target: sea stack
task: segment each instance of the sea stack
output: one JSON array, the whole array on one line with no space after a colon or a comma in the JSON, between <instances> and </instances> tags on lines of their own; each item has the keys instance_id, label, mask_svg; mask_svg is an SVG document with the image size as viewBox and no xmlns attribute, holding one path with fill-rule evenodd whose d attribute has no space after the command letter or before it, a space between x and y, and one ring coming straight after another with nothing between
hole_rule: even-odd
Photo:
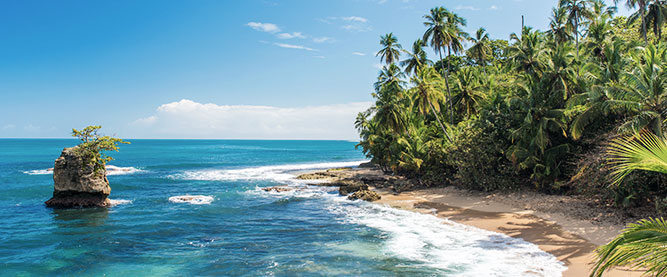
<instances>
[{"instance_id":1,"label":"sea stack","mask_svg":"<svg viewBox=\"0 0 667 277\"><path fill-rule=\"evenodd\" d=\"M106 177L106 169L98 166L84 159L81 154L77 151L77 147L71 147L63 150L59 158L55 159L55 165L53 171L54 188L53 197L45 202L46 206L60 208L85 207L108 207L111 201L107 198L111 190L109 183Z\"/></svg>"}]
</instances>

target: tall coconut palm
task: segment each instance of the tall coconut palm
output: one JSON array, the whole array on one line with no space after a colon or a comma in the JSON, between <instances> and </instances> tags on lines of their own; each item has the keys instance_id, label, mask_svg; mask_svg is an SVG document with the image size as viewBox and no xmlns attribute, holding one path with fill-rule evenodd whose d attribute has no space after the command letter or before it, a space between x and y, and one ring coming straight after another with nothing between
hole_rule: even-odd
<instances>
[{"instance_id":1,"label":"tall coconut palm","mask_svg":"<svg viewBox=\"0 0 667 277\"><path fill-rule=\"evenodd\" d=\"M470 39L473 44L468 50L471 56L476 60L477 64L481 66L485 66L487 59L491 54L492 50L490 46L490 40L488 34L484 28L479 28L476 32L475 37Z\"/></svg>"},{"instance_id":2,"label":"tall coconut palm","mask_svg":"<svg viewBox=\"0 0 667 277\"><path fill-rule=\"evenodd\" d=\"M621 1L625 1L627 7L632 9L637 8L639 9L628 18L628 23L632 22L638 18L641 19L641 33L644 39L644 43L648 43L647 35L646 16L648 4L651 0L614 0L615 5L616 4Z\"/></svg>"},{"instance_id":3,"label":"tall coconut palm","mask_svg":"<svg viewBox=\"0 0 667 277\"><path fill-rule=\"evenodd\" d=\"M380 43L383 47L381 50L376 53L376 57L380 55L380 59L384 61L388 65L393 63L399 59L400 55L400 51L402 48L397 39L392 33L388 33L387 35L381 36Z\"/></svg>"},{"instance_id":4,"label":"tall coconut palm","mask_svg":"<svg viewBox=\"0 0 667 277\"><path fill-rule=\"evenodd\" d=\"M568 22L572 25L575 38L576 49L577 53L577 58L579 55L579 36L580 32L579 27L583 20L590 17L590 12L587 6L589 0L560 0L559 7L565 9L567 14Z\"/></svg>"},{"instance_id":5,"label":"tall coconut palm","mask_svg":"<svg viewBox=\"0 0 667 277\"><path fill-rule=\"evenodd\" d=\"M423 16L427 20L423 23L427 28L423 36L423 40L430 43L431 47L438 53L441 61L442 61L443 50L446 48L450 56L452 52L457 53L463 50L462 41L467 35L461 30L461 26L465 26L465 20L455 14L450 12L443 7L437 7L430 10L430 14ZM441 68L445 78L445 83L449 99L451 99L451 90L448 78L449 68L446 70L443 63L441 62ZM454 114L453 105L450 101L450 119L453 124L454 118Z\"/></svg>"},{"instance_id":6,"label":"tall coconut palm","mask_svg":"<svg viewBox=\"0 0 667 277\"><path fill-rule=\"evenodd\" d=\"M546 32L552 37L554 41L558 44L564 43L572 39L571 26L567 22L568 17L565 9L561 7L559 8L553 8L549 26L551 28Z\"/></svg>"},{"instance_id":7,"label":"tall coconut palm","mask_svg":"<svg viewBox=\"0 0 667 277\"><path fill-rule=\"evenodd\" d=\"M423 16L427 20L423 23L427 28L423 36L424 42L429 42L434 51L438 53L440 61L442 61L442 56L444 48L448 46L452 39L448 24L446 18L449 11L442 7L431 8L430 14ZM444 63L442 63L442 71L445 77L445 83L449 99L451 97L451 91L448 78L448 71L445 70ZM454 118L453 107L450 102L450 107L451 121Z\"/></svg>"},{"instance_id":8,"label":"tall coconut palm","mask_svg":"<svg viewBox=\"0 0 667 277\"><path fill-rule=\"evenodd\" d=\"M405 53L409 55L409 58L400 62L400 65L404 67L405 74L410 74L415 75L419 70L425 66L430 65L431 62L428 60L427 55L423 48L425 45L424 40L418 39L412 44L412 52L404 51Z\"/></svg>"}]
</instances>

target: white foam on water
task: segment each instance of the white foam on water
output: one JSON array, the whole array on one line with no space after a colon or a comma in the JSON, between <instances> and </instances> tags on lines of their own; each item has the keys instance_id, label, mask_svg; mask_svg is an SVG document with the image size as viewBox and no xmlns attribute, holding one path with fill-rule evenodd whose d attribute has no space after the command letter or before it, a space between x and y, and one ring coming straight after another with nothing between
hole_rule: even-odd
<instances>
[{"instance_id":1,"label":"white foam on water","mask_svg":"<svg viewBox=\"0 0 667 277\"><path fill-rule=\"evenodd\" d=\"M380 247L382 254L415 262L417 266L423 266L440 269L447 272L447 276L560 276L567 267L554 256L539 249L537 245L501 234L457 223L431 215L392 208L388 206L361 201L349 201L344 197L330 192L336 188L296 185L291 185L292 190L280 192L272 191L267 192L259 188L245 192L251 194L265 197L286 198L316 198L323 202L322 207L335 215L342 223L366 226L382 232L383 243Z\"/></svg>"},{"instance_id":2,"label":"white foam on water","mask_svg":"<svg viewBox=\"0 0 667 277\"><path fill-rule=\"evenodd\" d=\"M270 166L265 166L239 169L219 170L204 170L188 171L178 174L167 176L175 179L213 181L253 180L271 180L282 183L297 184L302 184L307 181L297 180L292 173L297 171L314 170L343 167L355 167L367 161L354 161L352 162L338 162L322 163L300 164L293 164ZM314 183L313 180L308 180L307 183Z\"/></svg>"},{"instance_id":3,"label":"white foam on water","mask_svg":"<svg viewBox=\"0 0 667 277\"><path fill-rule=\"evenodd\" d=\"M123 175L136 173L140 172L144 172L145 171L134 167L120 167L112 165L106 165L105 167L107 171L107 175ZM25 174L32 175L44 175L53 174L53 168L48 168L50 169L43 169L26 171L22 172Z\"/></svg>"},{"instance_id":4,"label":"white foam on water","mask_svg":"<svg viewBox=\"0 0 667 277\"><path fill-rule=\"evenodd\" d=\"M38 170L34 170L26 171L22 172L25 174L32 175L44 175L53 174L53 170L51 169L42 169Z\"/></svg>"},{"instance_id":5,"label":"white foam on water","mask_svg":"<svg viewBox=\"0 0 667 277\"><path fill-rule=\"evenodd\" d=\"M112 165L106 165L105 167L107 171L107 175L121 175L132 174L140 172L144 172L145 171L134 167L120 167Z\"/></svg>"},{"instance_id":6,"label":"white foam on water","mask_svg":"<svg viewBox=\"0 0 667 277\"><path fill-rule=\"evenodd\" d=\"M168 198L169 201L173 203L187 203L195 205L199 205L210 204L212 203L214 199L212 196L196 195L181 195L179 196L173 196Z\"/></svg>"},{"instance_id":7,"label":"white foam on water","mask_svg":"<svg viewBox=\"0 0 667 277\"><path fill-rule=\"evenodd\" d=\"M131 204L132 202L131 200L117 199L109 199L110 201L111 206L121 205L126 204Z\"/></svg>"}]
</instances>

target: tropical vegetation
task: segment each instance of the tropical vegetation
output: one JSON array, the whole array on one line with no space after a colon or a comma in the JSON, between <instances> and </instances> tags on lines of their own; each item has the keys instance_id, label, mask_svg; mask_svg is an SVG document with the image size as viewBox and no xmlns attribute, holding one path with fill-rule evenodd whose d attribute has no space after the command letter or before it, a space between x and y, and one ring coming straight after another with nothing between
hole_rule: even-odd
<instances>
[{"instance_id":1,"label":"tropical vegetation","mask_svg":"<svg viewBox=\"0 0 667 277\"><path fill-rule=\"evenodd\" d=\"M605 147L614 137L641 132L648 132L663 138L667 109L667 43L662 41L662 29L666 23L667 2L658 0L617 1L633 9L633 15L626 17L616 16L616 7L607 5L604 0L560 0L555 2L548 30L542 31L527 26L511 35L508 40L496 39L483 28L475 28L472 35L465 32L469 22L445 7L435 7L423 15L424 32L416 34L410 48L404 49L394 32L381 36L381 47L377 54L383 64L372 93L376 103L358 114L355 124L361 138L359 146L370 159L384 171L412 179L420 186L453 185L468 189L485 190L531 189L547 193L589 194L603 202L622 207L650 206L667 197L667 186L659 173L627 172L627 178L618 179L606 159Z\"/></svg>"}]
</instances>

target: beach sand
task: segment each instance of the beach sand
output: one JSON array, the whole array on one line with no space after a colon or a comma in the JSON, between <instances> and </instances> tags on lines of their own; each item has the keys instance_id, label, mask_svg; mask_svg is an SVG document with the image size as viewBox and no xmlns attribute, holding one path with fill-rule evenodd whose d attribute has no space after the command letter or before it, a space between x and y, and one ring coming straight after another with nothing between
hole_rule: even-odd
<instances>
[{"instance_id":1,"label":"beach sand","mask_svg":"<svg viewBox=\"0 0 667 277\"><path fill-rule=\"evenodd\" d=\"M371 187L382 196L382 200L373 203L419 212L433 214L453 221L483 229L506 234L538 245L541 249L554 255L568 267L562 276L589 276L594 250L600 245L607 243L623 229L624 223L601 220L596 217L604 212L589 208L567 196L557 196L526 192L521 193L499 194L466 191L452 187L414 190L398 193L383 188ZM370 169L356 169L337 172L340 178L358 179L381 176L381 171ZM603 276L641 276L642 272L638 271L616 269L608 272ZM590 219L583 219L590 215Z\"/></svg>"}]
</instances>

